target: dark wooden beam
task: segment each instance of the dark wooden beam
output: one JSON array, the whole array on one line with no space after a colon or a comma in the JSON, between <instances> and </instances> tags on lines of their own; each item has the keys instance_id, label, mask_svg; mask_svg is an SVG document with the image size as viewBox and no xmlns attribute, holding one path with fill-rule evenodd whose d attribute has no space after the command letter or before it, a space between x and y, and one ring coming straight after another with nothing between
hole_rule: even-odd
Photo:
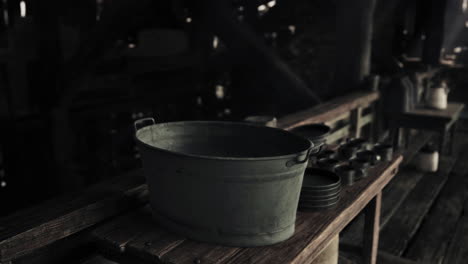
<instances>
[{"instance_id":1,"label":"dark wooden beam","mask_svg":"<svg viewBox=\"0 0 468 264\"><path fill-rule=\"evenodd\" d=\"M426 36L425 43L423 51L423 61L428 64L435 65L440 65L440 58L441 52L444 36L445 14L446 10L447 0L432 0L425 2L425 8L426 6L425 12L427 12L425 24L425 32ZM451 32L447 32L448 35Z\"/></svg>"},{"instance_id":2,"label":"dark wooden beam","mask_svg":"<svg viewBox=\"0 0 468 264\"><path fill-rule=\"evenodd\" d=\"M343 93L358 88L362 83L364 79L370 72L371 43L373 28L373 19L376 0L364 0L350 1L342 0L337 2L336 28L338 38L337 43L337 55L335 79L336 81L334 86L336 93Z\"/></svg>"}]
</instances>

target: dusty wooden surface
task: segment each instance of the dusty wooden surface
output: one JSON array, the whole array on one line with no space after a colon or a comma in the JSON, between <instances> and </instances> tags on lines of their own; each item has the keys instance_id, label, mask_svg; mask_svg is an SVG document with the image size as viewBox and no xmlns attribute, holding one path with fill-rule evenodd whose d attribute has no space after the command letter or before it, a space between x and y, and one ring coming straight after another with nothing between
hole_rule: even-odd
<instances>
[{"instance_id":1,"label":"dusty wooden surface","mask_svg":"<svg viewBox=\"0 0 468 264\"><path fill-rule=\"evenodd\" d=\"M372 170L370 176L349 187L345 187L342 191L342 198L337 207L331 210L318 212L298 212L296 226L296 231L293 237L281 243L272 246L249 248L224 247L182 239L165 231L155 225L147 225L151 220L150 212L146 209L141 209L136 212L104 224L93 232L96 239L106 244L105 248L113 248L115 253L124 252L147 260L171 262L175 264L186 263L193 263L198 260L202 263L302 263L314 259L324 248L330 240L335 236L376 196L395 174L402 159L401 155L396 157L391 163L383 163ZM134 225L130 228L125 226Z\"/></svg>"}]
</instances>

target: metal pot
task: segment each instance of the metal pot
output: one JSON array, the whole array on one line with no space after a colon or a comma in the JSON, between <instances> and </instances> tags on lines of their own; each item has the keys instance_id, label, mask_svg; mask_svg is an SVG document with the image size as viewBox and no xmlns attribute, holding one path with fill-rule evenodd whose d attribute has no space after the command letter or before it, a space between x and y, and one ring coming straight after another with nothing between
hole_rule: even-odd
<instances>
[{"instance_id":1,"label":"metal pot","mask_svg":"<svg viewBox=\"0 0 468 264\"><path fill-rule=\"evenodd\" d=\"M153 119L146 119L135 122L136 138L142 157L144 172L148 183L153 214L162 226L182 235L195 240L239 247L269 245L282 241L293 235L300 191L312 144L308 140L283 130L244 123L201 121L176 122L155 124ZM146 122L150 122L150 126L142 126Z\"/></svg>"},{"instance_id":2,"label":"metal pot","mask_svg":"<svg viewBox=\"0 0 468 264\"><path fill-rule=\"evenodd\" d=\"M393 158L393 146L390 144L379 143L374 146L373 151L377 153L377 154L381 156L382 160L387 161L391 161Z\"/></svg>"},{"instance_id":3,"label":"metal pot","mask_svg":"<svg viewBox=\"0 0 468 264\"><path fill-rule=\"evenodd\" d=\"M372 165L376 165L381 160L381 156L376 153L373 151L366 150L364 151L360 151L356 153L356 157L359 159L361 159L369 161L371 164Z\"/></svg>"},{"instance_id":4,"label":"metal pot","mask_svg":"<svg viewBox=\"0 0 468 264\"><path fill-rule=\"evenodd\" d=\"M342 165L338 167L337 167L335 171L340 177L343 185L347 185L349 186L353 185L356 180L356 169L349 165Z\"/></svg>"}]
</instances>

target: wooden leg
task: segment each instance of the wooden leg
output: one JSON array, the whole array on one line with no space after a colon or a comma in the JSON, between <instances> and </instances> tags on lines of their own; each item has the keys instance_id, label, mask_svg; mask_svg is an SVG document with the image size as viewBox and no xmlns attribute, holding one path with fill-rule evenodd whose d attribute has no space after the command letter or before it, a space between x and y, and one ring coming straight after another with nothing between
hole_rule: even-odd
<instances>
[{"instance_id":1,"label":"wooden leg","mask_svg":"<svg viewBox=\"0 0 468 264\"><path fill-rule=\"evenodd\" d=\"M452 126L450 134L451 134L450 137L449 149L449 153L452 157L453 154L455 141L455 137L457 126L457 122L455 122Z\"/></svg>"},{"instance_id":2,"label":"wooden leg","mask_svg":"<svg viewBox=\"0 0 468 264\"><path fill-rule=\"evenodd\" d=\"M364 212L365 212L364 240L363 250L364 264L376 264L377 260L378 248L379 234L380 224L381 202L381 192L375 197L373 198L366 207Z\"/></svg>"},{"instance_id":3,"label":"wooden leg","mask_svg":"<svg viewBox=\"0 0 468 264\"><path fill-rule=\"evenodd\" d=\"M447 130L445 129L440 132L439 150L439 154L440 156L444 155L444 151L447 139Z\"/></svg>"},{"instance_id":4,"label":"wooden leg","mask_svg":"<svg viewBox=\"0 0 468 264\"><path fill-rule=\"evenodd\" d=\"M404 133L405 140L404 145L406 150L409 146L410 136L410 132L411 132L409 128L405 128L403 133Z\"/></svg>"},{"instance_id":5,"label":"wooden leg","mask_svg":"<svg viewBox=\"0 0 468 264\"><path fill-rule=\"evenodd\" d=\"M393 124L391 124L391 128L390 135L393 145L394 149L398 149L399 148L400 136L400 128L397 126Z\"/></svg>"},{"instance_id":6,"label":"wooden leg","mask_svg":"<svg viewBox=\"0 0 468 264\"><path fill-rule=\"evenodd\" d=\"M372 141L373 142L378 142L376 130L377 126L377 122L375 112L376 114L377 110L376 103L372 103L371 108L372 121L370 122L369 127L369 137Z\"/></svg>"}]
</instances>

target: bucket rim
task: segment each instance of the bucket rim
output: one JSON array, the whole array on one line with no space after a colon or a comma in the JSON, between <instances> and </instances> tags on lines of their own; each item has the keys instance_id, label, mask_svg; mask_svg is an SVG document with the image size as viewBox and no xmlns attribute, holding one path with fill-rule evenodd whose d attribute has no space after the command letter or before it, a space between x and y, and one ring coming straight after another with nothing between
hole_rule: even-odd
<instances>
[{"instance_id":1,"label":"bucket rim","mask_svg":"<svg viewBox=\"0 0 468 264\"><path fill-rule=\"evenodd\" d=\"M276 160L296 158L304 155L308 155L314 146L313 142L305 138L280 128L270 127L260 125L246 122L218 121L173 121L171 122L157 123L143 127L135 131L134 137L137 142L147 148L167 153L178 156L202 159L211 160L234 161L261 161ZM251 157L230 157L228 156L224 157L220 156L200 155L173 151L153 146L144 142L137 137L139 132L150 127L154 127L166 125L175 125L177 124L203 124L207 125L211 124L241 126L247 126L267 130L274 130L287 136L296 138L296 139L301 141L308 148L289 154L273 156ZM297 164L301 164L304 162L297 162ZM310 157L306 157L307 160Z\"/></svg>"}]
</instances>

